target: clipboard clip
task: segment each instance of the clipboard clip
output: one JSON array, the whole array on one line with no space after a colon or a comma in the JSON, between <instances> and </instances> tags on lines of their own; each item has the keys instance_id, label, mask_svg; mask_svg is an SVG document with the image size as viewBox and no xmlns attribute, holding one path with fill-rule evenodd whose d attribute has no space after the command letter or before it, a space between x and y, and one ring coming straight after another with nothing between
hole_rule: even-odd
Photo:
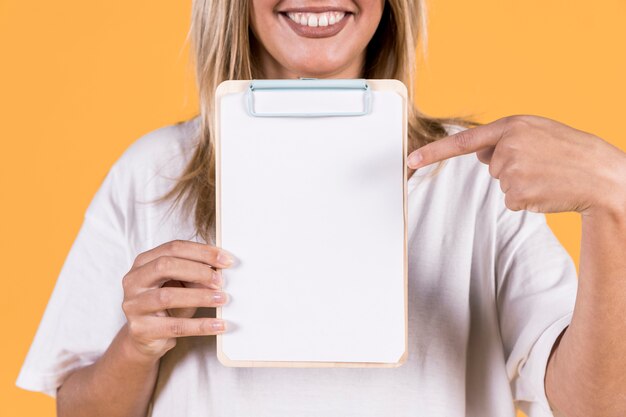
<instances>
[{"instance_id":1,"label":"clipboard clip","mask_svg":"<svg viewBox=\"0 0 626 417\"><path fill-rule=\"evenodd\" d=\"M365 79L328 79L306 78L301 77L298 79L267 79L251 80L246 93L246 102L249 115L255 117L300 117L361 116L369 114L371 110L371 89ZM360 90L363 92L362 99L362 109L355 111L304 111L285 112L281 111L263 112L257 111L255 105L255 94L270 91L304 90Z\"/></svg>"}]
</instances>

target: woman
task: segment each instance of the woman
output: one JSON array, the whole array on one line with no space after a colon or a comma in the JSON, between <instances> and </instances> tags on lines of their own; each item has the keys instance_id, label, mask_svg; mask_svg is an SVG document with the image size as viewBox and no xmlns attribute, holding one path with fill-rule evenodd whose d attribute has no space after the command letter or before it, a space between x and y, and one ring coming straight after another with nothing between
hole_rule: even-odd
<instances>
[{"instance_id":1,"label":"woman","mask_svg":"<svg viewBox=\"0 0 626 417\"><path fill-rule=\"evenodd\" d=\"M515 404L531 417L552 415L553 409L567 416L589 415L618 416L626 415L623 378L626 373L626 345L622 336L626 328L626 261L619 250L626 244L626 154L598 137L547 119L533 116L511 116L477 127L461 120L429 118L411 107L409 122L409 332L410 356L402 367L390 369L312 368L227 368L215 358L215 334L228 331L228 324L216 319L212 308L228 301L219 270L230 266L233 254L213 245L214 209L213 92L221 80L263 78L396 78L405 82L413 96L414 54L423 19L420 4L407 0L283 0L221 1L195 0L191 29L202 113L190 121L156 130L136 141L112 167L88 209L82 227L66 261L17 382L19 386L57 396L58 416L168 416L189 415L238 416L409 416L515 416ZM548 227L543 212L576 211L582 215L583 235L579 281L572 261Z\"/></svg>"}]
</instances>

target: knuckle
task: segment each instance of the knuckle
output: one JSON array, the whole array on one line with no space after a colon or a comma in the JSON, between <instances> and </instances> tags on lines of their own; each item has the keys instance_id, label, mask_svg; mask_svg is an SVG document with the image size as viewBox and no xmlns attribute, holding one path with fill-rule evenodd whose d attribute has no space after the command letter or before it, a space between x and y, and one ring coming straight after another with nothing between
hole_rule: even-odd
<instances>
[{"instance_id":1,"label":"knuckle","mask_svg":"<svg viewBox=\"0 0 626 417\"><path fill-rule=\"evenodd\" d=\"M509 209L515 211L517 211L514 199L512 196L512 192L510 191L506 193L505 198L505 206Z\"/></svg>"},{"instance_id":2,"label":"knuckle","mask_svg":"<svg viewBox=\"0 0 626 417\"><path fill-rule=\"evenodd\" d=\"M453 136L454 140L453 141L458 150L465 152L470 147L472 140L472 134L469 130L465 130L457 133Z\"/></svg>"},{"instance_id":3,"label":"knuckle","mask_svg":"<svg viewBox=\"0 0 626 417\"><path fill-rule=\"evenodd\" d=\"M503 137L499 142L497 146L506 154L517 150L518 148L518 144L516 140L511 139L511 137Z\"/></svg>"},{"instance_id":4,"label":"knuckle","mask_svg":"<svg viewBox=\"0 0 626 417\"><path fill-rule=\"evenodd\" d=\"M156 291L157 303L160 308L164 309L170 307L173 298L172 295L172 290L168 287L161 287Z\"/></svg>"},{"instance_id":5,"label":"knuckle","mask_svg":"<svg viewBox=\"0 0 626 417\"><path fill-rule=\"evenodd\" d=\"M502 192L506 194L506 193L508 189L508 183L506 183L501 177L499 181L499 186Z\"/></svg>"},{"instance_id":6,"label":"knuckle","mask_svg":"<svg viewBox=\"0 0 626 417\"><path fill-rule=\"evenodd\" d=\"M522 171L519 164L517 163L511 163L506 166L506 171L507 175L516 176L522 175Z\"/></svg>"},{"instance_id":7,"label":"knuckle","mask_svg":"<svg viewBox=\"0 0 626 417\"><path fill-rule=\"evenodd\" d=\"M497 178L496 174L497 176L496 164L492 162L492 163L488 165L488 171L491 177Z\"/></svg>"},{"instance_id":8,"label":"knuckle","mask_svg":"<svg viewBox=\"0 0 626 417\"><path fill-rule=\"evenodd\" d=\"M126 292L128 285L128 274L126 274L122 277L121 284L124 291L125 292Z\"/></svg>"},{"instance_id":9,"label":"knuckle","mask_svg":"<svg viewBox=\"0 0 626 417\"><path fill-rule=\"evenodd\" d=\"M525 173L523 169L518 162L512 162L503 166L501 170L499 175L500 179L505 178L510 182L511 186L518 188L524 185L524 177Z\"/></svg>"},{"instance_id":10,"label":"knuckle","mask_svg":"<svg viewBox=\"0 0 626 417\"><path fill-rule=\"evenodd\" d=\"M165 273L169 271L170 271L173 262L174 262L172 258L167 256L162 256L157 258L154 262L154 268L156 273L161 274Z\"/></svg>"},{"instance_id":11,"label":"knuckle","mask_svg":"<svg viewBox=\"0 0 626 417\"><path fill-rule=\"evenodd\" d=\"M510 209L514 211L522 210L524 199L522 192L517 189L512 189L508 191L505 197L505 205Z\"/></svg>"},{"instance_id":12,"label":"knuckle","mask_svg":"<svg viewBox=\"0 0 626 417\"><path fill-rule=\"evenodd\" d=\"M180 239L175 239L177 240L173 240L168 243L168 248L171 252L176 253L182 252L184 244L184 241Z\"/></svg>"},{"instance_id":13,"label":"knuckle","mask_svg":"<svg viewBox=\"0 0 626 417\"><path fill-rule=\"evenodd\" d=\"M131 311L132 307L132 302L126 299L124 299L121 305L121 307L126 316L128 316Z\"/></svg>"},{"instance_id":14,"label":"knuckle","mask_svg":"<svg viewBox=\"0 0 626 417\"><path fill-rule=\"evenodd\" d=\"M520 208L524 208L529 205L534 201L534 198L531 198L531 195L529 191L521 191L519 194L518 198L519 202L518 201Z\"/></svg>"},{"instance_id":15,"label":"knuckle","mask_svg":"<svg viewBox=\"0 0 626 417\"><path fill-rule=\"evenodd\" d=\"M128 320L128 331L130 335L134 338L138 338L141 337L143 330L141 325L138 321L134 320L130 320L129 322Z\"/></svg>"},{"instance_id":16,"label":"knuckle","mask_svg":"<svg viewBox=\"0 0 626 417\"><path fill-rule=\"evenodd\" d=\"M514 115L510 116L507 116L505 120L508 128L513 130L526 128L529 124L529 121L527 116L523 115Z\"/></svg>"},{"instance_id":17,"label":"knuckle","mask_svg":"<svg viewBox=\"0 0 626 417\"><path fill-rule=\"evenodd\" d=\"M133 263L133 268L134 268L145 263L144 261L146 256L145 252L142 252L135 257L135 259Z\"/></svg>"},{"instance_id":18,"label":"knuckle","mask_svg":"<svg viewBox=\"0 0 626 417\"><path fill-rule=\"evenodd\" d=\"M198 325L197 329L199 335L204 335L211 332L209 320L208 322L208 320L201 319L203 320L198 320Z\"/></svg>"},{"instance_id":19,"label":"knuckle","mask_svg":"<svg viewBox=\"0 0 626 417\"><path fill-rule=\"evenodd\" d=\"M507 175L511 176L511 181L517 186L522 187L526 187L530 178L528 175L527 171L521 164L515 163L510 165L507 169Z\"/></svg>"},{"instance_id":20,"label":"knuckle","mask_svg":"<svg viewBox=\"0 0 626 417\"><path fill-rule=\"evenodd\" d=\"M123 276L121 282L124 293L128 292L131 286L131 273L129 272Z\"/></svg>"},{"instance_id":21,"label":"knuckle","mask_svg":"<svg viewBox=\"0 0 626 417\"><path fill-rule=\"evenodd\" d=\"M504 167L501 171L498 178L501 184L502 183L508 184L510 185L514 184L514 179L513 181L506 167Z\"/></svg>"},{"instance_id":22,"label":"knuckle","mask_svg":"<svg viewBox=\"0 0 626 417\"><path fill-rule=\"evenodd\" d=\"M173 320L168 325L169 329L168 327L169 332L172 336L177 337L184 335L185 327L182 321L180 320Z\"/></svg>"}]
</instances>

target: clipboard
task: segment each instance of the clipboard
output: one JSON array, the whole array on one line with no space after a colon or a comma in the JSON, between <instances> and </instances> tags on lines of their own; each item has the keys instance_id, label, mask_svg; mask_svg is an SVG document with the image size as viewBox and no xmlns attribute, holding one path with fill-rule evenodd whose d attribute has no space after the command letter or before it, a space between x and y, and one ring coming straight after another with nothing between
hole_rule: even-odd
<instances>
[{"instance_id":1,"label":"clipboard","mask_svg":"<svg viewBox=\"0 0 626 417\"><path fill-rule=\"evenodd\" d=\"M230 367L399 367L408 357L407 175L407 88L401 81L393 79L299 79L227 80L219 84L215 93L216 211L216 245L232 253L237 258L231 267L223 269L224 289L230 301L216 309L216 316L227 321L227 331L216 336L218 361Z\"/></svg>"}]
</instances>

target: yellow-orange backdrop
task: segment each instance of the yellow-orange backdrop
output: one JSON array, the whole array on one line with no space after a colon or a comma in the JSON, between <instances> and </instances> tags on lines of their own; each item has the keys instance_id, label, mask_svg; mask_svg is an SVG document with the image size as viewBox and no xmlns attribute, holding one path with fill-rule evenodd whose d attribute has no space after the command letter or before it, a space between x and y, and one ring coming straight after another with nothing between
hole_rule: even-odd
<instances>
[{"instance_id":1,"label":"yellow-orange backdrop","mask_svg":"<svg viewBox=\"0 0 626 417\"><path fill-rule=\"evenodd\" d=\"M54 416L54 401L46 396L16 388L14 383L62 264L82 222L83 213L109 167L131 142L152 129L193 116L197 107L196 91L184 41L189 22L190 2L121 1L93 2L62 0L54 2L28 2L17 0L0 0L0 116L1 120L0 183L3 198L0 207L0 251L3 289L0 310L4 329L0 351L0 416ZM622 113L626 87L623 77L626 72L626 3L621 0L606 0L593 7L581 0L531 1L484 0L471 2L451 0L444 2L429 1L430 16L428 61L420 64L418 104L430 115L474 115L483 123L508 114L523 113L540 114L596 134L625 150L626 144ZM577 263L579 251L580 225L578 214L548 214L548 222Z\"/></svg>"}]
</instances>

